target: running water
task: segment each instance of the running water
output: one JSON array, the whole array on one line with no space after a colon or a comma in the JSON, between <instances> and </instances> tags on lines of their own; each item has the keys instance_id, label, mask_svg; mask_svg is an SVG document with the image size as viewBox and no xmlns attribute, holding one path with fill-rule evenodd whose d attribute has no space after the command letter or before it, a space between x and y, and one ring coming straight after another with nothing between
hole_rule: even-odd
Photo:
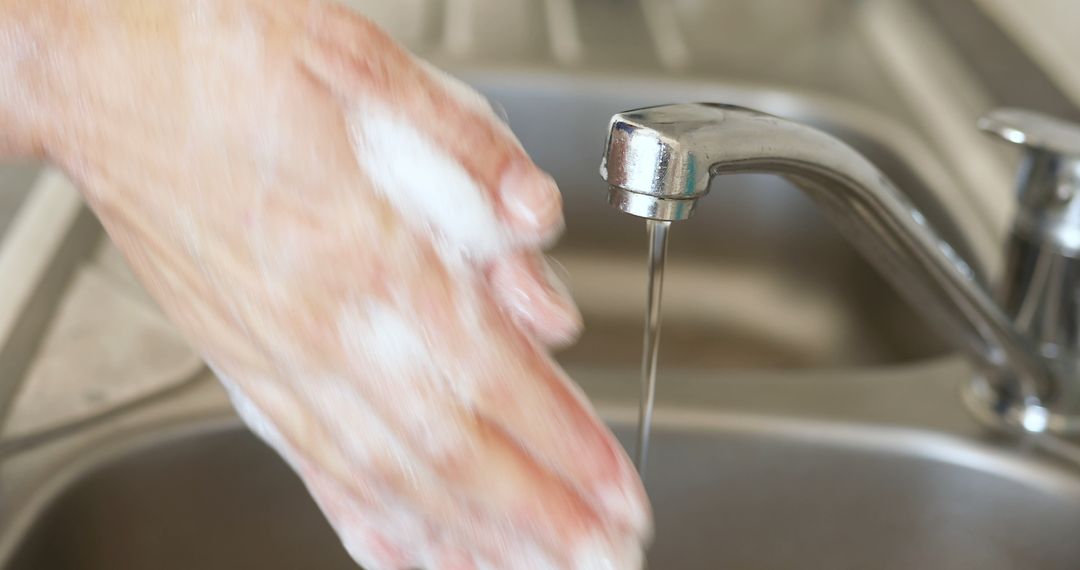
<instances>
[{"instance_id":1,"label":"running water","mask_svg":"<svg viewBox=\"0 0 1080 570\"><path fill-rule=\"evenodd\" d=\"M646 468L655 396L655 389L661 322L661 306L664 272L670 223L665 221L647 220L649 240L649 274L642 365L642 380L638 430L637 435L635 463L640 474L644 480Z\"/></svg>"}]
</instances>

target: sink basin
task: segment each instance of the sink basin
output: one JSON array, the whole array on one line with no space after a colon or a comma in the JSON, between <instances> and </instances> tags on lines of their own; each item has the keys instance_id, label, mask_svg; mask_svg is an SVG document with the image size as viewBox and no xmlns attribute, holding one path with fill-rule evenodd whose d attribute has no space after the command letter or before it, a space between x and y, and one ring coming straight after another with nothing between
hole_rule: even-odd
<instances>
[{"instance_id":1,"label":"sink basin","mask_svg":"<svg viewBox=\"0 0 1080 570\"><path fill-rule=\"evenodd\" d=\"M946 346L841 237L810 202L784 180L772 175L721 176L693 219L673 226L669 270L665 288L664 339L661 349L661 364L695 368L800 368L880 365L910 361L941 354ZM617 111L655 104L701 100L735 103L780 114L828 130L866 155L910 197L939 229L954 226L927 183L928 155L915 159L903 154L884 118L858 106L821 103L795 94L712 85L598 80L558 77L465 76L507 112L511 126L536 162L555 176L564 194L568 231L552 253L564 272L585 316L586 332L578 343L560 355L566 366L631 367L638 365L645 280L644 260L646 241L643 221L614 211L606 202L606 190L598 174L608 119ZM954 231L945 235L963 252L963 238Z\"/></svg>"},{"instance_id":2,"label":"sink basin","mask_svg":"<svg viewBox=\"0 0 1080 570\"><path fill-rule=\"evenodd\" d=\"M1080 526L1080 482L953 440L914 433L880 433L866 427L792 422L747 416L659 414L649 484L659 530L649 566L658 569L904 569L1073 569L1080 558L1075 532ZM151 435L80 474L45 509L3 570L127 570L339 569L354 568L294 474L275 454L235 423L218 421ZM616 432L629 437L629 424L615 423Z\"/></svg>"}]
</instances>

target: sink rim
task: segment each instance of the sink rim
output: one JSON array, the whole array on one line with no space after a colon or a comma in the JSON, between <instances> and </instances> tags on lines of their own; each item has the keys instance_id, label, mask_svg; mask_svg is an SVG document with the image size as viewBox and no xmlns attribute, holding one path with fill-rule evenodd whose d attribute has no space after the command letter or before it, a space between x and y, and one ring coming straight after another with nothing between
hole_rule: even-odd
<instances>
[{"instance_id":1,"label":"sink rim","mask_svg":"<svg viewBox=\"0 0 1080 570\"><path fill-rule=\"evenodd\" d=\"M1080 501L1080 476L1063 471L1050 470L1027 459L992 445L988 445L939 431L910 427L879 425L840 420L789 417L764 413L696 410L669 406L656 406L653 427L706 435L710 433L764 436L787 442L815 443L829 448L908 458L918 461L933 462L968 469L1034 488L1046 492ZM633 426L637 418L637 410L620 406L599 408L602 417L612 427Z\"/></svg>"},{"instance_id":2,"label":"sink rim","mask_svg":"<svg viewBox=\"0 0 1080 570\"><path fill-rule=\"evenodd\" d=\"M959 420L955 429L914 422L876 421L815 410L801 416L783 410L753 409L735 402L733 407L690 401L665 402L662 397L654 420L657 429L700 434L763 436L784 442L811 442L834 449L862 451L951 465L1013 482L1035 491L1080 502L1080 469L1025 453L1015 444L981 437L986 434L967 415L956 392L956 371L964 369L963 363L952 356L930 366L912 366L896 375L891 383L886 371L812 374L817 380L800 373L731 375L730 384L757 385L757 392L778 397L794 390L793 400L800 398L796 385L841 395L848 391L856 400L865 392L878 392L887 400L891 389L908 390L911 384L937 388L953 395L951 407ZM119 432L96 437L60 467L50 471L11 516L0 533L0 569L9 563L38 520L84 478L125 458L191 438L246 428L230 408L221 407L216 410L163 421L159 418L143 426L128 426ZM636 402L601 397L594 399L599 414L610 427L633 426L637 416ZM668 387L695 384L695 377L673 371L666 380ZM583 384L588 385L591 375L585 371ZM666 384L661 380L661 396Z\"/></svg>"}]
</instances>

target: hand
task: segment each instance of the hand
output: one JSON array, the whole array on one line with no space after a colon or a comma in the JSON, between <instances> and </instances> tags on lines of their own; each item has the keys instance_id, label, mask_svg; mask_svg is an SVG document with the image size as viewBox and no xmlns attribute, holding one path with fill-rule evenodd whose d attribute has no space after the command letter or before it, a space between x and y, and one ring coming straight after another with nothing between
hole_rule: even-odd
<instances>
[{"instance_id":1,"label":"hand","mask_svg":"<svg viewBox=\"0 0 1080 570\"><path fill-rule=\"evenodd\" d=\"M355 560L370 568L638 568L651 517L642 487L625 455L582 396L551 360L542 344L570 340L580 325L574 306L545 275L539 251L561 229L560 198L552 181L535 167L487 104L468 88L413 58L367 21L340 7L308 0L1 0L4 51L22 54L0 77L7 152L41 153L67 170L149 291L219 374L243 419L297 469Z\"/></svg>"}]
</instances>

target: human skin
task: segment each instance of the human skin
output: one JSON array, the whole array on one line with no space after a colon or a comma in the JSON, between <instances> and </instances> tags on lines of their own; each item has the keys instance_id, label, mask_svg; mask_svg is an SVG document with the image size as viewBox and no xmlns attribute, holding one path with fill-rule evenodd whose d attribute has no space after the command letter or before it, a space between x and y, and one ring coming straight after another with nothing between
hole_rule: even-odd
<instances>
[{"instance_id":1,"label":"human skin","mask_svg":"<svg viewBox=\"0 0 1080 570\"><path fill-rule=\"evenodd\" d=\"M46 158L70 176L148 291L218 374L244 420L294 467L356 561L370 569L451 569L638 568L652 519L642 486L621 448L547 352L546 345L572 340L581 323L573 304L547 276L539 253L562 228L560 194L481 98L408 54L368 21L341 7L313 0L0 0L0 154Z\"/></svg>"}]
</instances>

